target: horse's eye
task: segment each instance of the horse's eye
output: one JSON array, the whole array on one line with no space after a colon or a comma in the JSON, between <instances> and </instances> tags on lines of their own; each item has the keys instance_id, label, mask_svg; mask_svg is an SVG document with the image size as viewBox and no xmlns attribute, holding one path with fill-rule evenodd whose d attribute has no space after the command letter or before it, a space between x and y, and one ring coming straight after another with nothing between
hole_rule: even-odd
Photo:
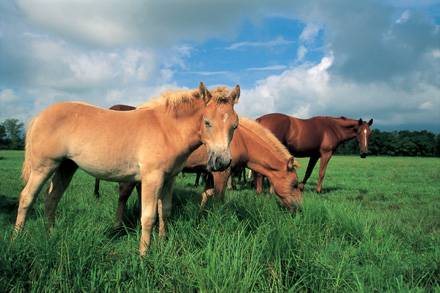
<instances>
[{"instance_id":1,"label":"horse's eye","mask_svg":"<svg viewBox=\"0 0 440 293\"><path fill-rule=\"evenodd\" d=\"M204 122L206 128L211 128L212 126L211 122L209 120L205 119Z\"/></svg>"}]
</instances>

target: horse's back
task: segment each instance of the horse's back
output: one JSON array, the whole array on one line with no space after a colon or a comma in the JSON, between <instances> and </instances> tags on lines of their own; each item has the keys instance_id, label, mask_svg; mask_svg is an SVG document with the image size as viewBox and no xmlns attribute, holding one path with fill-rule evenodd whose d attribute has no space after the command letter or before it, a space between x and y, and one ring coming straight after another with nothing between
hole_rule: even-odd
<instances>
[{"instance_id":1,"label":"horse's back","mask_svg":"<svg viewBox=\"0 0 440 293\"><path fill-rule=\"evenodd\" d=\"M289 150L294 156L301 157L315 156L319 154L324 140L331 128L331 122L328 117L318 116L307 119L302 119L279 113L271 113L263 116L257 119L257 121L272 132Z\"/></svg>"},{"instance_id":2,"label":"horse's back","mask_svg":"<svg viewBox=\"0 0 440 293\"><path fill-rule=\"evenodd\" d=\"M69 159L75 162L82 169L96 177L111 180L131 180L139 174L139 157L154 153L156 158L166 152L166 148L157 148L157 145L164 145L164 131L158 116L152 109L146 109L130 111L114 111L82 103L70 102L53 104L37 116L32 126L31 139L32 152L38 155L40 160L62 161L64 159ZM156 160L151 159L149 163L156 164ZM111 175L107 170L112 170Z\"/></svg>"},{"instance_id":3,"label":"horse's back","mask_svg":"<svg viewBox=\"0 0 440 293\"><path fill-rule=\"evenodd\" d=\"M290 124L290 117L287 115L279 113L272 113L261 116L255 120L266 128L271 131L278 140L282 143L287 146L287 136L289 132Z\"/></svg>"}]
</instances>

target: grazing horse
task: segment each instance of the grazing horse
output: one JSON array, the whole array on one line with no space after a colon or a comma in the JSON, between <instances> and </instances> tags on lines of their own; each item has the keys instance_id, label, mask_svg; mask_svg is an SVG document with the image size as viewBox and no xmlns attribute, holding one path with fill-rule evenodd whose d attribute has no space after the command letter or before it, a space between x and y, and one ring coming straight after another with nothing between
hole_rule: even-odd
<instances>
[{"instance_id":1,"label":"grazing horse","mask_svg":"<svg viewBox=\"0 0 440 293\"><path fill-rule=\"evenodd\" d=\"M238 125L238 117L234 110L234 104L238 101L240 89L238 85L229 93L224 87L215 89L211 94L201 82L198 89L167 92L138 109L124 112L107 110L83 103L67 102L55 104L49 107L33 119L26 134L25 158L23 166L22 176L26 184L21 193L15 227L15 237L24 225L27 212L37 194L45 182L53 174L45 202L45 210L50 228L54 223L56 206L78 167L95 177L115 182L142 181L142 197L140 254L144 256L150 243L151 229L159 213L159 236L165 235L165 218L170 212L172 189L176 175L181 171L188 156L203 143L209 151L208 169L219 170L227 168L231 163L230 143L235 129Z\"/></svg>"},{"instance_id":2,"label":"grazing horse","mask_svg":"<svg viewBox=\"0 0 440 293\"><path fill-rule=\"evenodd\" d=\"M366 122L361 119L357 120L340 117L326 117L320 116L307 119L301 119L278 113L268 114L256 119L261 125L268 129L287 147L291 154L297 157L310 157L306 172L303 180L300 184L300 188L303 189L317 162L320 158L320 165L319 176L316 190L319 194L322 189L322 184L328 162L336 149L341 143L354 138L358 140L361 158L365 158L368 152L368 139L371 133L370 127L373 122L373 118ZM256 184L257 192L261 192L263 187L263 177L257 174Z\"/></svg>"},{"instance_id":3,"label":"grazing horse","mask_svg":"<svg viewBox=\"0 0 440 293\"><path fill-rule=\"evenodd\" d=\"M202 194L201 206L205 205L209 197L215 196L220 199L224 198L225 187L232 168L244 166L261 173L268 177L274 187L276 195L283 206L294 212L301 207L302 201L302 193L298 186L298 180L295 168L299 167L299 165L285 147L270 132L254 121L241 117L239 121L239 125L235 132L230 145L232 159L231 166L223 172L212 172L214 183L213 187L207 186ZM184 171L191 172L199 172L201 171L210 172L208 165L209 161L207 147L202 145L191 154L185 164ZM129 182L124 183L120 182L119 185L120 194L116 218L116 226L121 225L126 203L136 184Z\"/></svg>"}]
</instances>

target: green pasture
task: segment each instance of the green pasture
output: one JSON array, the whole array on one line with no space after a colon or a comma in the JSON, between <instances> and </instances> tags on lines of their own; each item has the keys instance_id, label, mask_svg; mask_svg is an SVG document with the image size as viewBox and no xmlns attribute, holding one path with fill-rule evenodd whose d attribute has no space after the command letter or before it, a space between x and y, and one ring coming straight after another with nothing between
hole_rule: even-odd
<instances>
[{"instance_id":1,"label":"green pasture","mask_svg":"<svg viewBox=\"0 0 440 293\"><path fill-rule=\"evenodd\" d=\"M324 194L315 194L317 167L306 187L303 212L294 216L278 206L276 199L270 194L257 195L247 186L228 192L224 203L212 202L202 212L198 207L200 188L193 188L194 175L179 176L176 184L173 213L168 223L168 235L160 240L155 229L149 253L143 260L138 255L140 229L136 219L135 196L130 199L125 228L116 232L112 228L117 201L116 183L102 183L100 200L93 197L93 178L79 171L59 204L55 229L50 234L46 231L42 193L38 198L22 234L13 242L10 238L17 207L17 200L21 187L20 173L23 151L0 151L0 291L81 291L85 292L106 291L116 292L183 291L223 292L346 291L377 292L390 291L440 291L440 158L369 157L363 160L357 157L334 157L330 162L324 183ZM303 166L298 172L301 179L308 160L299 159Z\"/></svg>"}]
</instances>

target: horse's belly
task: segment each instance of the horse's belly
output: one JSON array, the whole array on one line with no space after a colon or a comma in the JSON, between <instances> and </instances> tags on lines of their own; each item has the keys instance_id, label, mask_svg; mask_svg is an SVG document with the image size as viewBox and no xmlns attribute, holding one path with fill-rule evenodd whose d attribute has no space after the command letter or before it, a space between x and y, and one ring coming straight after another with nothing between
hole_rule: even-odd
<instances>
[{"instance_id":1,"label":"horse's belly","mask_svg":"<svg viewBox=\"0 0 440 293\"><path fill-rule=\"evenodd\" d=\"M126 181L136 181L140 180L140 176L139 165L137 162L124 160L125 161L115 161L110 158L107 160L94 160L79 158L71 158L81 169L93 176L104 180L121 182Z\"/></svg>"}]
</instances>

